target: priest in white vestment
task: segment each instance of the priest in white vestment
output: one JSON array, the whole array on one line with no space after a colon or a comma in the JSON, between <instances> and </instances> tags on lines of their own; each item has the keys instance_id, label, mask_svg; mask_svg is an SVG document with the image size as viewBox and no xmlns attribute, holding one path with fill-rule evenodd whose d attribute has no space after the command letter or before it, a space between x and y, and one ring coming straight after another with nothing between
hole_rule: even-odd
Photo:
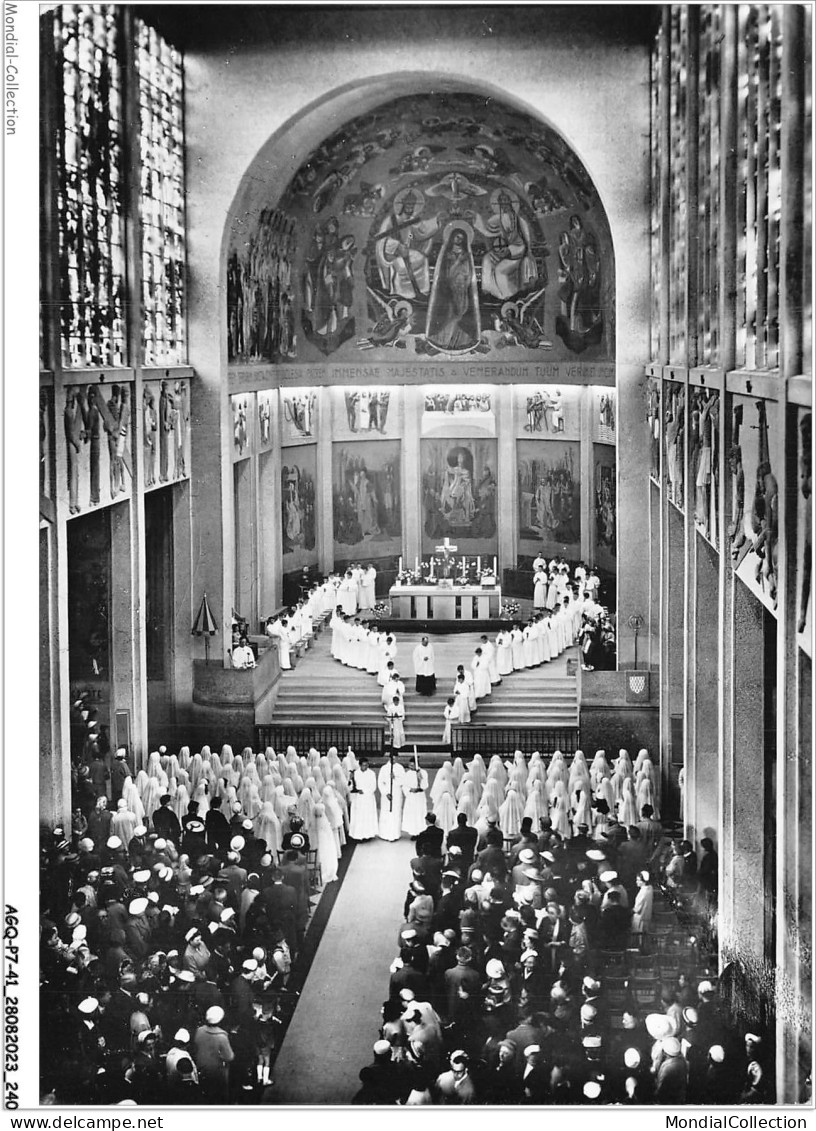
<instances>
[{"instance_id":1,"label":"priest in white vestment","mask_svg":"<svg viewBox=\"0 0 816 1131\"><path fill-rule=\"evenodd\" d=\"M378 832L378 823L376 803L376 777L366 758L362 757L359 761L359 768L350 773L349 778L351 788L350 792L351 808L349 834L352 839L362 841L376 837Z\"/></svg>"},{"instance_id":2,"label":"priest in white vestment","mask_svg":"<svg viewBox=\"0 0 816 1131\"><path fill-rule=\"evenodd\" d=\"M358 605L361 610L370 610L374 608L375 602L375 591L377 572L374 566L370 564L360 571L358 582Z\"/></svg>"},{"instance_id":3,"label":"priest in white vestment","mask_svg":"<svg viewBox=\"0 0 816 1131\"><path fill-rule=\"evenodd\" d=\"M380 797L379 830L378 834L380 838L389 841L399 840L401 836L403 801L403 783L405 776L405 769L399 762L396 752L393 761L389 760L382 765L378 774L378 786Z\"/></svg>"}]
</instances>

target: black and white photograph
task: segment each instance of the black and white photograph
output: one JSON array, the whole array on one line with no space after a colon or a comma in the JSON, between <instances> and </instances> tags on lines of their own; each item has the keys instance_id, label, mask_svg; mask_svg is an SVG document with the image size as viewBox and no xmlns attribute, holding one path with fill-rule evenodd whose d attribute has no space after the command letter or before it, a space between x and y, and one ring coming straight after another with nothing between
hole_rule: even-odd
<instances>
[{"instance_id":1,"label":"black and white photograph","mask_svg":"<svg viewBox=\"0 0 816 1131\"><path fill-rule=\"evenodd\" d=\"M3 1107L46 1116L37 1126L88 1129L117 1107L116 1128L220 1127L227 1109L290 1109L295 1120L389 1108L470 1106L474 1121L625 1110L637 1127L806 1129L812 1101L812 3L4 3L5 723ZM28 409L34 351L39 356L38 438ZM32 612L38 621L38 673L26 665ZM30 523L34 482L40 483L37 543Z\"/></svg>"}]
</instances>

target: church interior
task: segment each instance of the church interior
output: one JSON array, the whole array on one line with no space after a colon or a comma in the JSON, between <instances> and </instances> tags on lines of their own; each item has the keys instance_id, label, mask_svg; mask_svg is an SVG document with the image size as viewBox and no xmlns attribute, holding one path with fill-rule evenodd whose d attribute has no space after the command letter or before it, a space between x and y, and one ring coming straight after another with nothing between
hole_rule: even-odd
<instances>
[{"instance_id":1,"label":"church interior","mask_svg":"<svg viewBox=\"0 0 816 1131\"><path fill-rule=\"evenodd\" d=\"M40 16L40 740L42 1093L56 1103L378 1103L809 1104L812 1050L811 9L807 4L380 6L58 4ZM634 918L621 935L600 926L617 885ZM315 1080L300 1070L306 1052L349 1042ZM378 782L379 826L360 825L367 775ZM483 679L483 694L456 698L456 664ZM390 707L387 639L398 649L402 690ZM447 995L458 961L474 979L474 992ZM480 839L451 856L461 813ZM304 906L280 911L280 869ZM413 684L422 642L433 685ZM364 971L354 958L361 919L369 940ZM337 972L356 966L355 1010ZM402 792L393 836L395 761Z\"/></svg>"}]
</instances>

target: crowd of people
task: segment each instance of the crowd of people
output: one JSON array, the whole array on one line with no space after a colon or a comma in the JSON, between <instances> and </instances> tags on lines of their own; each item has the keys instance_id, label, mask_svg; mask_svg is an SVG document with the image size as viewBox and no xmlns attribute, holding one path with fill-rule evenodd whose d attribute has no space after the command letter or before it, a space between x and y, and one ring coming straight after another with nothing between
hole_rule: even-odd
<instances>
[{"instance_id":1,"label":"crowd of people","mask_svg":"<svg viewBox=\"0 0 816 1131\"><path fill-rule=\"evenodd\" d=\"M375 770L351 751L264 753L159 748L135 774L122 748L109 764L92 742L74 767L73 827L44 831L41 848L41 955L43 1103L227 1104L268 1100L282 1004L318 890L335 879L346 840L415 838L416 849L374 1062L362 1071L358 1103L689 1103L762 1102L770 1096L760 1039L750 1033L742 1049L718 1003L716 980L688 938L664 967L665 925L653 921L672 904L701 919L716 909L717 859L712 841L702 840L700 858L689 842L668 838L658 820L654 770L645 749L632 762L624 749L611 764L601 749L589 763L582 754L482 759L446 761L431 780L416 760L404 767L398 755Z\"/></svg>"},{"instance_id":2,"label":"crowd of people","mask_svg":"<svg viewBox=\"0 0 816 1131\"><path fill-rule=\"evenodd\" d=\"M761 1103L772 1101L763 1041L757 1033L738 1034L720 998L714 956L703 953L688 928L716 906L717 859L712 842L703 840L700 860L690 843L667 836L648 803L631 823L622 788L615 814L605 813L601 783L630 779L634 769L623 750L612 768L599 750L590 768L578 752L570 764L556 752L548 765L539 757L493 758L487 767L478 755L467 765L446 766L460 802L454 828L445 832L434 805L416 842L401 923L372 1063L361 1069L358 1104L600 1104L649 1105ZM569 827L558 828L548 815L523 817L513 832L512 805L499 817L494 800L525 782L571 796ZM587 795L602 804L598 822L586 810ZM430 796L441 797L437 774Z\"/></svg>"},{"instance_id":3,"label":"crowd of people","mask_svg":"<svg viewBox=\"0 0 816 1131\"><path fill-rule=\"evenodd\" d=\"M257 1102L270 1084L270 1066L282 1010L292 1005L288 983L318 891L337 879L339 858L348 837L351 754L341 760L333 747L325 755L244 751L235 756L231 749L150 753L146 767L134 773L122 748L109 761L91 737L73 768L73 826L44 831L41 848L41 992L43 1100L47 1103L195 1104Z\"/></svg>"},{"instance_id":4,"label":"crowd of people","mask_svg":"<svg viewBox=\"0 0 816 1131\"><path fill-rule=\"evenodd\" d=\"M571 582L569 565L563 557L554 557L548 561L540 552L533 562L533 606L537 614L547 612L557 617L563 604L579 618L573 637L581 646L582 666L585 671L615 668L616 634L613 619L606 607L599 603L601 583L597 570L580 561L575 566Z\"/></svg>"}]
</instances>

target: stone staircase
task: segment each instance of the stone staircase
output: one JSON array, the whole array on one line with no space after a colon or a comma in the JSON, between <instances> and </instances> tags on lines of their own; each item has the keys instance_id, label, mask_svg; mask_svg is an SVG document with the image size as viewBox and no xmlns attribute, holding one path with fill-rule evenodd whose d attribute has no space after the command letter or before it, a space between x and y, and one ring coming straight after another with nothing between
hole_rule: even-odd
<instances>
[{"instance_id":1,"label":"stone staircase","mask_svg":"<svg viewBox=\"0 0 816 1131\"><path fill-rule=\"evenodd\" d=\"M292 671L282 673L271 722L278 725L331 724L383 725L385 718L380 699L381 690L374 675L342 665L330 656L331 634L327 627L313 642ZM481 701L473 720L475 725L576 727L579 721L577 677L567 674L567 659L578 659L578 647L572 647L555 660L536 668L512 673L493 689L492 695ZM444 726L443 709L451 690L457 665L462 662L468 669L480 636L476 632L429 636L436 658L437 692L432 698L416 695L411 656L420 638L418 634L398 632L396 665L406 686L406 745L416 744L424 748L439 746Z\"/></svg>"}]
</instances>

